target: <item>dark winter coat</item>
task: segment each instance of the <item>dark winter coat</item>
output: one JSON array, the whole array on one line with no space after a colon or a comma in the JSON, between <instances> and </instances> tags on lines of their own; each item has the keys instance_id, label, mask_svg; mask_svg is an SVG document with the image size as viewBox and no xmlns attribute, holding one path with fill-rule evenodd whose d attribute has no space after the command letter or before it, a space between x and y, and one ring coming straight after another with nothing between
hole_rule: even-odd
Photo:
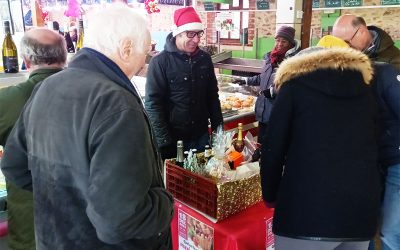
<instances>
[{"instance_id":1,"label":"dark winter coat","mask_svg":"<svg viewBox=\"0 0 400 250\"><path fill-rule=\"evenodd\" d=\"M375 69L373 86L377 99L379 108L380 126L381 130L379 144L379 161L384 168L400 163L400 87L400 70L398 70L389 64L383 63L375 63Z\"/></svg>"},{"instance_id":2,"label":"dark winter coat","mask_svg":"<svg viewBox=\"0 0 400 250\"><path fill-rule=\"evenodd\" d=\"M271 88L273 84L274 78L275 73L277 68L272 66L270 58L270 51L264 55L265 64L262 70L261 74L251 77L247 78L247 85L252 86L260 86L259 88L260 92ZM274 99L267 98L261 93L257 98L255 106L255 110L256 120L263 123L268 123L270 115L273 105ZM287 51L284 58L288 58L297 54L300 49L300 43L295 39L295 46Z\"/></svg>"},{"instance_id":3,"label":"dark winter coat","mask_svg":"<svg viewBox=\"0 0 400 250\"><path fill-rule=\"evenodd\" d=\"M164 188L161 172L162 165L152 138L151 128L138 94L123 87L128 80L115 63L113 69L97 56L85 48L77 53L67 69L44 80L34 91L9 137L2 162L2 170L8 180L21 187L34 190L35 227L37 248L43 250L66 249L141 249L168 249L169 228L173 213L173 200Z\"/></svg>"},{"instance_id":4,"label":"dark winter coat","mask_svg":"<svg viewBox=\"0 0 400 250\"><path fill-rule=\"evenodd\" d=\"M272 111L267 138L263 143L261 165L263 199L269 203L276 202L273 231L277 235L301 239L335 241L369 240L376 233L380 197L379 175L377 164L377 138L376 131L377 115L376 104L369 83L372 77L372 70L370 62L366 55L352 49L329 49L296 56L283 61L276 74L275 84L280 89Z\"/></svg>"},{"instance_id":5,"label":"dark winter coat","mask_svg":"<svg viewBox=\"0 0 400 250\"><path fill-rule=\"evenodd\" d=\"M146 87L145 106L148 113L154 129L159 147L163 147L175 143L177 139L186 140L195 140L208 132L208 118L211 121L212 129L216 129L223 121L218 94L218 88L213 66L210 55L202 50L198 50L194 55L190 56L178 50L175 44L175 40L170 33L167 38L164 50L152 59L148 69Z\"/></svg>"},{"instance_id":6,"label":"dark winter coat","mask_svg":"<svg viewBox=\"0 0 400 250\"><path fill-rule=\"evenodd\" d=\"M373 31L377 33L377 38L374 42L374 47L371 51L367 53L371 60L379 62L384 62L389 63L393 65L400 71L400 49L395 46L393 41L391 37L383 30L375 26L368 26L368 30Z\"/></svg>"}]
</instances>

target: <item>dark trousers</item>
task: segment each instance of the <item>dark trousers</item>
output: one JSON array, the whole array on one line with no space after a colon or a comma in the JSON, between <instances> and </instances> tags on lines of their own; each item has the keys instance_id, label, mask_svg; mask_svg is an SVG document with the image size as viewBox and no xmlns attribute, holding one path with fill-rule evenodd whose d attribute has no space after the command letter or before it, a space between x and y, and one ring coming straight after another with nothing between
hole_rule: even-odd
<instances>
[{"instance_id":1,"label":"dark trousers","mask_svg":"<svg viewBox=\"0 0 400 250\"><path fill-rule=\"evenodd\" d=\"M258 134L257 142L261 144L265 143L266 138L267 134L267 132L268 124L266 123L259 122L258 125L259 129Z\"/></svg>"}]
</instances>

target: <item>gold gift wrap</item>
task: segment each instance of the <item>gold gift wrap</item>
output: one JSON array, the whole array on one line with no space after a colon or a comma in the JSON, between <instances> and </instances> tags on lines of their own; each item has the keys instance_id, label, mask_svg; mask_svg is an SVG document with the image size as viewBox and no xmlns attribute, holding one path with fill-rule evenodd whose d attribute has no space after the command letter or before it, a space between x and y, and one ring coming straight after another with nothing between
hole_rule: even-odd
<instances>
[{"instance_id":1,"label":"gold gift wrap","mask_svg":"<svg viewBox=\"0 0 400 250\"><path fill-rule=\"evenodd\" d=\"M189 171L174 164L176 162L167 160L166 163L166 182L167 190L171 192L174 197L180 201L209 216L219 221L239 212L257 203L262 200L260 174L255 174L249 177L238 180L218 183L214 180Z\"/></svg>"},{"instance_id":2,"label":"gold gift wrap","mask_svg":"<svg viewBox=\"0 0 400 250\"><path fill-rule=\"evenodd\" d=\"M215 219L221 220L239 212L245 209L262 200L261 184L260 179L260 174L257 174L250 177L234 181L222 183L217 184L218 193L217 198L217 218Z\"/></svg>"}]
</instances>

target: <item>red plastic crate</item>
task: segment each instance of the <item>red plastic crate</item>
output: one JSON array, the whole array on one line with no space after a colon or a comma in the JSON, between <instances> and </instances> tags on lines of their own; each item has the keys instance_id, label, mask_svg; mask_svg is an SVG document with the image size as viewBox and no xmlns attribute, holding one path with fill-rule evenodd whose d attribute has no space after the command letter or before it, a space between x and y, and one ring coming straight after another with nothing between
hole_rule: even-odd
<instances>
[{"instance_id":1,"label":"red plastic crate","mask_svg":"<svg viewBox=\"0 0 400 250\"><path fill-rule=\"evenodd\" d=\"M219 221L243 210L262 200L261 190L260 175L256 174L244 179L219 183L215 181L184 169L174 164L174 160L166 160L166 185L167 189L175 198L201 212Z\"/></svg>"},{"instance_id":2,"label":"red plastic crate","mask_svg":"<svg viewBox=\"0 0 400 250\"><path fill-rule=\"evenodd\" d=\"M210 216L217 219L217 199L218 193L216 183L212 179L206 178L190 171L184 169L174 164L174 162L170 160L166 160L166 186L168 191L177 199Z\"/></svg>"}]
</instances>

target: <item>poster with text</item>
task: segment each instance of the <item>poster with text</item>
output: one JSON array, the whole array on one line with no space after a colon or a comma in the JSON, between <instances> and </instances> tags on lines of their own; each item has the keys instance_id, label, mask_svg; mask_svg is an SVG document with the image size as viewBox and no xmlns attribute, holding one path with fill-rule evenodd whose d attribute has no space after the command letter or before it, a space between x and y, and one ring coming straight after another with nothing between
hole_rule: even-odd
<instances>
[{"instance_id":1,"label":"poster with text","mask_svg":"<svg viewBox=\"0 0 400 250\"><path fill-rule=\"evenodd\" d=\"M178 222L179 244L179 250L213 250L214 242L214 230L213 228L198 220L183 211L180 208L178 211Z\"/></svg>"},{"instance_id":2,"label":"poster with text","mask_svg":"<svg viewBox=\"0 0 400 250\"><path fill-rule=\"evenodd\" d=\"M266 250L274 250L274 235L272 231L273 217L272 217L266 220Z\"/></svg>"}]
</instances>

